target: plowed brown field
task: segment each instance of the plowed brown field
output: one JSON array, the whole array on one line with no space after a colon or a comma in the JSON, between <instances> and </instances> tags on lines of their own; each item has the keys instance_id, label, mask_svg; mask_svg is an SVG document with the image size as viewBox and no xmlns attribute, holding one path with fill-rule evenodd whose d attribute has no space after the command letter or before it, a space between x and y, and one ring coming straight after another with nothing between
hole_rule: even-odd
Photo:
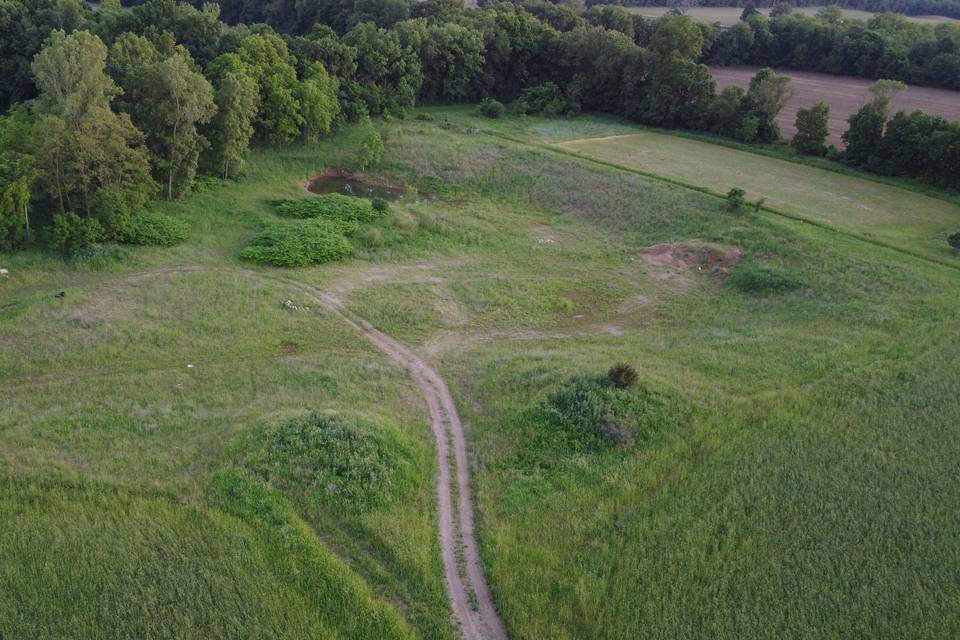
<instances>
[{"instance_id":1,"label":"plowed brown field","mask_svg":"<svg viewBox=\"0 0 960 640\"><path fill-rule=\"evenodd\" d=\"M791 76L796 93L780 113L778 119L784 137L790 140L796 131L795 124L797 110L822 101L830 105L830 113L828 142L842 147L841 135L848 127L847 119L870 99L869 88L874 82L866 79L806 72L780 70L779 72ZM910 86L904 91L899 93L892 101L892 112L921 110L955 120L960 120L960 92L926 87ZM730 85L738 85L746 88L759 67L712 67L711 71L719 90Z\"/></svg>"}]
</instances>

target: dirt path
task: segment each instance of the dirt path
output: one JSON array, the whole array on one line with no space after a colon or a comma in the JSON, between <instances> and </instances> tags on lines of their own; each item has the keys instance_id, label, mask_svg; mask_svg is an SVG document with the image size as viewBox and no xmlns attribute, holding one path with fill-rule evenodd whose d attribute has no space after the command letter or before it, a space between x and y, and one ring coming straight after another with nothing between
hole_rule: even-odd
<instances>
[{"instance_id":1,"label":"dirt path","mask_svg":"<svg viewBox=\"0 0 960 640\"><path fill-rule=\"evenodd\" d=\"M467 443L463 427L450 392L440 374L408 348L349 311L338 295L338 290L326 291L293 279L238 268L220 267L185 266L159 269L128 275L130 282L157 276L206 270L271 280L292 286L352 327L396 363L407 369L420 389L427 403L437 447L438 476L437 481L438 522L445 578L453 612L465 640L508 640L505 628L495 608L486 580L474 532L473 505L470 485Z\"/></svg>"},{"instance_id":2,"label":"dirt path","mask_svg":"<svg viewBox=\"0 0 960 640\"><path fill-rule=\"evenodd\" d=\"M466 437L453 400L443 379L433 368L403 345L360 318L354 317L334 294L314 292L309 288L303 288L306 293L335 313L392 359L406 368L420 388L428 405L437 448L439 478L437 484L440 537L445 576L452 608L466 640L507 640L507 634L493 604L480 559L474 532L472 499L469 478L469 466ZM456 502L454 498L454 472L456 487ZM287 281L293 286L302 286L297 282ZM451 464L450 448L455 464Z\"/></svg>"}]
</instances>

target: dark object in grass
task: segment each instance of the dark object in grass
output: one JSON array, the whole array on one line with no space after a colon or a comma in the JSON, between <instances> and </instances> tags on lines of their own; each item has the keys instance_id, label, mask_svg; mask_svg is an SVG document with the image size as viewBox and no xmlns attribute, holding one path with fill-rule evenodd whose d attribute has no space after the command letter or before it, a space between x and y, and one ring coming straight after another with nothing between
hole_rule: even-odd
<instances>
[{"instance_id":1,"label":"dark object in grass","mask_svg":"<svg viewBox=\"0 0 960 640\"><path fill-rule=\"evenodd\" d=\"M960 255L960 232L957 232L948 237L948 244Z\"/></svg>"},{"instance_id":2,"label":"dark object in grass","mask_svg":"<svg viewBox=\"0 0 960 640\"><path fill-rule=\"evenodd\" d=\"M376 197L371 200L373 210L378 212L383 213L389 210L389 204L387 200L380 197Z\"/></svg>"},{"instance_id":3,"label":"dark object in grass","mask_svg":"<svg viewBox=\"0 0 960 640\"><path fill-rule=\"evenodd\" d=\"M616 387L622 389L627 388L635 384L638 378L637 372L631 365L621 362L613 365L608 372L608 377Z\"/></svg>"},{"instance_id":4,"label":"dark object in grass","mask_svg":"<svg viewBox=\"0 0 960 640\"><path fill-rule=\"evenodd\" d=\"M56 298L60 298L61 299L65 298L66 293L65 291L61 291L56 294L55 295Z\"/></svg>"},{"instance_id":5,"label":"dark object in grass","mask_svg":"<svg viewBox=\"0 0 960 640\"><path fill-rule=\"evenodd\" d=\"M735 187L728 191L726 198L725 208L729 211L739 211L745 203L746 192L742 189Z\"/></svg>"}]
</instances>

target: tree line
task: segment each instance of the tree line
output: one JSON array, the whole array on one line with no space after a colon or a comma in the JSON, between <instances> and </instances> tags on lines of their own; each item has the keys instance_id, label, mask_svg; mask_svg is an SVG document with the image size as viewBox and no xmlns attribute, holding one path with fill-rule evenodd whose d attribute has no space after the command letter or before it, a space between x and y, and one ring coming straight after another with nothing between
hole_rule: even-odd
<instances>
[{"instance_id":1,"label":"tree line","mask_svg":"<svg viewBox=\"0 0 960 640\"><path fill-rule=\"evenodd\" d=\"M907 15L932 15L956 18L960 19L960 0L836 0L830 3L840 7L877 13L895 13ZM751 5L758 7L773 7L784 2L781 0L712 0L696 0L692 5L707 7L744 7ZM628 6L675 6L675 0L624 0L621 4ZM796 7L820 6L825 3L821 0L790 0L786 5Z\"/></svg>"},{"instance_id":2,"label":"tree line","mask_svg":"<svg viewBox=\"0 0 960 640\"><path fill-rule=\"evenodd\" d=\"M775 117L791 94L789 79L764 68L746 90L730 86L718 95L708 67L700 62L709 46L709 30L680 14L649 22L618 7L596 6L586 10L534 0L522 4L494 3L468 11L457 0L427 0L413 4L398 0L222 2L232 22L249 14L268 23L227 25L215 3L199 8L169 0L151 0L125 11L116 0L106 0L94 11L78 0L0 0L1 63L10 73L0 91L0 103L8 112L0 118L0 244L22 244L43 225L49 243L64 251L99 240L118 242L157 237L158 220L142 215L149 197L175 198L191 189L198 174L229 178L238 174L251 144L310 141L342 124L380 114L403 114L417 103L510 102L521 112L565 115L588 109L656 126L707 131L749 143L777 141L781 136ZM910 117L910 128L884 112L883 130L899 131L894 139L881 134L878 145L936 128L945 150L939 160L911 165L910 171L937 182L958 178L956 126ZM849 160L870 170L895 172L879 151ZM368 143L376 145L376 128L366 122ZM334 26L311 19L337 14ZM822 154L822 141L807 152ZM817 127L803 126L816 139Z\"/></svg>"},{"instance_id":3,"label":"tree line","mask_svg":"<svg viewBox=\"0 0 960 640\"><path fill-rule=\"evenodd\" d=\"M894 79L910 83L960 90L960 23L932 25L911 22L902 16L892 13L877 15L866 22L846 19L836 7L826 7L814 17L792 14L789 6L780 4L773 9L770 19L748 6L740 22L728 29L711 28L706 35L709 43L703 60L709 64L722 65L755 64L783 68L873 78Z\"/></svg>"}]
</instances>

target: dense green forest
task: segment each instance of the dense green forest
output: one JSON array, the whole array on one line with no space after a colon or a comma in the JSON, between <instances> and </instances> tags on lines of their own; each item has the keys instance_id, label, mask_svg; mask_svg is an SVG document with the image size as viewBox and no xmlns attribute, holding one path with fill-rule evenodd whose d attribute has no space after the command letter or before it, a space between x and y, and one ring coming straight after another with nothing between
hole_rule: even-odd
<instances>
[{"instance_id":1,"label":"dense green forest","mask_svg":"<svg viewBox=\"0 0 960 640\"><path fill-rule=\"evenodd\" d=\"M935 15L960 18L960 1L956 0L839 0L831 3L845 8L880 13L898 13L908 15ZM761 7L772 7L783 3L782 0L716 0L697 0L695 6L714 7L744 7L750 5ZM629 6L672 6L676 3L667 0L625 0L622 4ZM817 6L825 3L819 0L790 0L787 4L791 6Z\"/></svg>"},{"instance_id":2,"label":"dense green forest","mask_svg":"<svg viewBox=\"0 0 960 640\"><path fill-rule=\"evenodd\" d=\"M880 29L913 44L906 55L919 68L960 66L960 29L948 26L931 29L882 15L873 25L846 27L826 19L750 16L736 28L723 32L675 14L651 22L610 5L585 9L533 0L521 5L500 2L469 10L456 0L351 0L347 2L223 2L198 8L168 0L151 0L126 11L117 0L107 0L94 9L79 0L0 0L0 64L6 81L0 89L0 171L0 243L11 248L39 239L65 254L99 241L169 244L183 234L173 222L143 209L151 197L174 198L196 186L198 175L227 179L239 174L250 143L278 144L315 139L346 121L366 121L367 147L376 149L378 133L369 116L403 115L417 103L483 102L483 112L496 117L508 101L518 113L566 115L584 110L606 112L649 125L707 131L749 143L777 141L781 136L775 118L790 95L789 79L764 68L746 90L730 87L718 95L705 59L779 64L793 41L781 25L833 34L856 28L870 34ZM921 178L946 187L960 183L960 125L922 114L889 114L889 92L883 91L852 120L845 160L873 171ZM824 112L804 113L801 152L826 154L820 133ZM939 53L927 62L913 50L930 42L954 53ZM860 58L844 53L836 59L853 65ZM742 60L732 60L740 46L750 53ZM795 36L813 47L813 36ZM737 38L752 33L752 46ZM810 59L830 60L827 52Z\"/></svg>"}]
</instances>

